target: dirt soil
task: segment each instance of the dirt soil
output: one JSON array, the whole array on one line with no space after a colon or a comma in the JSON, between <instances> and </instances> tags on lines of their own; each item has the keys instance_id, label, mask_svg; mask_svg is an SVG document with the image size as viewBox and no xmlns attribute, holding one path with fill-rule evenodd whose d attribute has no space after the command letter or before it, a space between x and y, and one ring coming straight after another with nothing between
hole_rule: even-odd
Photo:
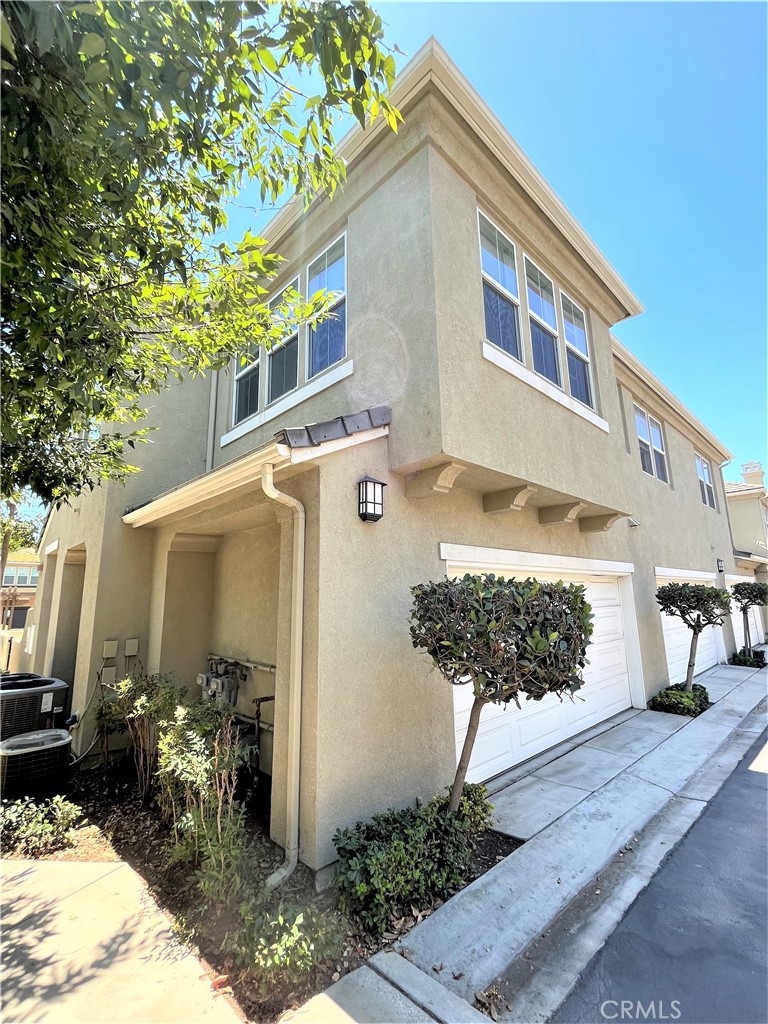
<instances>
[{"instance_id":1,"label":"dirt soil","mask_svg":"<svg viewBox=\"0 0 768 1024\"><path fill-rule=\"evenodd\" d=\"M378 940L346 921L344 941L338 958L319 967L309 981L298 989L276 993L268 1000L260 999L246 977L238 978L232 964L219 949L231 922L224 917L200 916L201 900L189 868L183 865L168 866L164 851L169 831L155 806L143 807L138 797L131 762L127 761L81 769L74 779L68 798L84 810L84 822L70 833L71 846L49 855L47 859L100 861L125 860L145 881L160 906L171 916L177 935L192 947L209 968L216 988L230 989L249 1021L269 1024L363 963L374 953L390 945L439 907L413 908L410 915L392 922L391 930ZM332 911L335 901L333 889L317 894L312 871L300 863L291 878L282 886L281 893L285 901ZM268 837L268 810L253 810L248 819L257 871L265 877L283 861L283 852ZM518 841L489 831L477 841L470 883L522 844Z\"/></svg>"}]
</instances>

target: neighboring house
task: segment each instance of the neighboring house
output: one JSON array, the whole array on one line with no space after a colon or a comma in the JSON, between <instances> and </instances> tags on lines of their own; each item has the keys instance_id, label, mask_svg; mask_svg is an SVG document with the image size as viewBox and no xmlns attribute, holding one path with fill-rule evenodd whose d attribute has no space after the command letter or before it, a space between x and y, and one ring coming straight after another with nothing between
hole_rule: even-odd
<instances>
[{"instance_id":1,"label":"neighboring house","mask_svg":"<svg viewBox=\"0 0 768 1024\"><path fill-rule=\"evenodd\" d=\"M380 126L351 132L339 147L348 169L347 187L331 202L293 203L262 232L288 260L272 294L295 283L305 293L324 286L336 292L336 317L208 380L189 380L158 397L149 420L162 428L135 456L143 470L123 486L107 485L50 515L40 546L44 568L32 667L74 681L74 711L85 709L99 670L119 675L136 663L131 650L150 671L170 671L191 687L211 653L277 669L252 669L237 708L251 714L253 698L275 693L262 757L272 777L271 835L285 846L295 779L292 741L300 721L300 856L314 870L334 861L333 832L383 808L428 798L451 780L467 721L470 693L447 685L409 641L410 586L448 575L482 570L584 582L596 617L582 701L545 700L518 710L485 709L469 777L482 780L630 706L640 708L661 687L684 676L690 636L682 624L659 614L655 588L671 578L724 585L735 569L720 465L730 457L720 442L609 332L613 325L643 308L441 48L431 40L400 75L393 95L406 120L397 136ZM364 523L358 515L358 482L366 476L385 483L382 518ZM699 645L699 671L735 649L732 626L706 632ZM92 727L85 724L77 745L84 750Z\"/></svg>"},{"instance_id":2,"label":"neighboring house","mask_svg":"<svg viewBox=\"0 0 768 1024\"><path fill-rule=\"evenodd\" d=\"M734 553L741 578L755 578L762 582L768 582L768 492L766 488L763 468L761 462L750 462L742 465L742 482L724 482L734 544ZM768 632L768 608L752 609L753 627L752 642L762 642ZM743 642L743 624L734 622L737 643L740 647Z\"/></svg>"},{"instance_id":3,"label":"neighboring house","mask_svg":"<svg viewBox=\"0 0 768 1024\"><path fill-rule=\"evenodd\" d=\"M37 553L29 548L10 553L2 578L2 589L0 593L0 621L4 629L24 629L29 610L34 606L38 582L39 559Z\"/></svg>"}]
</instances>

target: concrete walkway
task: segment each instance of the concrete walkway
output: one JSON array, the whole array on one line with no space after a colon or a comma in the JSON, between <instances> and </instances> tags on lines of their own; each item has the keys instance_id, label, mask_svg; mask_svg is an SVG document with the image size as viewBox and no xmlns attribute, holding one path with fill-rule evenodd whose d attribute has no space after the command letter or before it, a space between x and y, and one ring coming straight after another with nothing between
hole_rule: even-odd
<instances>
[{"instance_id":1,"label":"concrete walkway","mask_svg":"<svg viewBox=\"0 0 768 1024\"><path fill-rule=\"evenodd\" d=\"M58 1024L235 1024L242 1020L225 996L215 994L202 964L173 937L168 920L158 909L138 875L127 864L12 860L2 862L3 936L2 956L3 1004L2 1020L8 1024L48 1022Z\"/></svg>"},{"instance_id":2,"label":"concrete walkway","mask_svg":"<svg viewBox=\"0 0 768 1024\"><path fill-rule=\"evenodd\" d=\"M720 665L700 677L716 704L694 720L652 712L625 712L609 728L590 730L560 756L541 757L517 770L511 782L493 794L499 828L529 841L442 906L395 945L397 951L379 954L365 967L344 978L291 1017L305 1024L354 1021L363 1024L432 1019L447 1024L486 1020L473 1006L475 994L497 983L517 959L635 836L685 789L686 829L702 812L713 793L694 784L696 776L765 698L768 672Z\"/></svg>"}]
</instances>

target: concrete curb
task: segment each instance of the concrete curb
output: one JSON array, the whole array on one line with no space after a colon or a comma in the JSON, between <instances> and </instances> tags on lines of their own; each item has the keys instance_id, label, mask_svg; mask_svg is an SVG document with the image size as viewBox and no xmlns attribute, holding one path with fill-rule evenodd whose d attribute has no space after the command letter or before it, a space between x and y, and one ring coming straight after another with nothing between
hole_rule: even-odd
<instances>
[{"instance_id":1,"label":"concrete curb","mask_svg":"<svg viewBox=\"0 0 768 1024\"><path fill-rule=\"evenodd\" d=\"M766 695L766 674L753 671L706 713L686 725L447 902L396 945L396 950L427 976L471 1004L477 991L485 990L500 977L533 940L540 936L614 856L682 790ZM443 964L438 976L432 968Z\"/></svg>"}]
</instances>

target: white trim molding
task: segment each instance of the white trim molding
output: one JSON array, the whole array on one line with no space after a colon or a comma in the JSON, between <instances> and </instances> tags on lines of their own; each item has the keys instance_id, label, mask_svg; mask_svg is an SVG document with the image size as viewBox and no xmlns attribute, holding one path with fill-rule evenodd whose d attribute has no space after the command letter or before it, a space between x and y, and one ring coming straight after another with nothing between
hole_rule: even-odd
<instances>
[{"instance_id":1,"label":"white trim molding","mask_svg":"<svg viewBox=\"0 0 768 1024\"><path fill-rule=\"evenodd\" d=\"M713 581L717 578L714 570L710 572L694 570L665 567L655 567L655 574L657 578L674 580L709 581Z\"/></svg>"},{"instance_id":2,"label":"white trim molding","mask_svg":"<svg viewBox=\"0 0 768 1024\"><path fill-rule=\"evenodd\" d=\"M445 543L440 543L439 548L441 559L455 565L484 565L520 569L528 571L540 570L549 572L558 570L570 575L579 574L590 576L602 575L614 577L633 574L634 570L634 563L570 556Z\"/></svg>"},{"instance_id":3,"label":"white trim molding","mask_svg":"<svg viewBox=\"0 0 768 1024\"><path fill-rule=\"evenodd\" d=\"M261 412L242 421L221 437L220 447L224 447L268 422L349 376L353 373L353 360L349 359L312 378L305 384L289 393Z\"/></svg>"},{"instance_id":4,"label":"white trim molding","mask_svg":"<svg viewBox=\"0 0 768 1024\"><path fill-rule=\"evenodd\" d=\"M44 549L42 553L46 556L53 554L57 552L59 547L59 541L58 539L48 544Z\"/></svg>"},{"instance_id":5,"label":"white trim molding","mask_svg":"<svg viewBox=\"0 0 768 1024\"><path fill-rule=\"evenodd\" d=\"M605 432L610 433L609 423L588 407L563 391L553 383L526 367L521 363L489 342L483 341L483 358L517 378Z\"/></svg>"}]
</instances>

